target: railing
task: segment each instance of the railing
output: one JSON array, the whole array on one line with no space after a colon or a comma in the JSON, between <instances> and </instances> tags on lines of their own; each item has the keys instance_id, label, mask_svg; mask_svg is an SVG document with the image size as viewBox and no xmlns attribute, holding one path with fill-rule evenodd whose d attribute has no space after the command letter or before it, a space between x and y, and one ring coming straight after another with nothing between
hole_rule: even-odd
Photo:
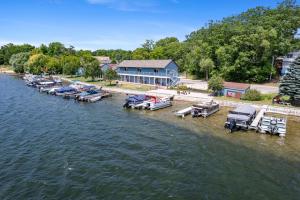
<instances>
[{"instance_id":1,"label":"railing","mask_svg":"<svg viewBox=\"0 0 300 200\"><path fill-rule=\"evenodd\" d=\"M129 71L116 71L120 74L124 74L135 75L141 75L156 76L161 76L172 77L173 75L169 73L165 72L166 73L152 72L145 72Z\"/></svg>"}]
</instances>

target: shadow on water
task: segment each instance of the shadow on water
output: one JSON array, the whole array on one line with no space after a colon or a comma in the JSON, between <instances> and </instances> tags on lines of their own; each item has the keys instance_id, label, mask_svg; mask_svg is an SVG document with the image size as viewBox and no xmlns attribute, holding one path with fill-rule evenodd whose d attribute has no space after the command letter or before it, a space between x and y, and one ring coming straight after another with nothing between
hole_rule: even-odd
<instances>
[{"instance_id":1,"label":"shadow on water","mask_svg":"<svg viewBox=\"0 0 300 200\"><path fill-rule=\"evenodd\" d=\"M193 121L175 119L169 114L163 115L163 111L152 113L147 112L125 111L120 107L123 96L114 95L114 97L95 104L81 104L55 97L41 94L31 88L25 87L23 81L0 75L0 153L0 199L298 199L300 192L300 163L297 157L289 158L288 151L276 154L278 151L261 149L258 144L252 141L253 136L247 134L243 136L250 139L250 145L245 145L245 140L238 136L224 136L218 127L220 122L211 125L201 119ZM285 146L291 145L290 153L296 154L299 148L288 142ZM230 137L238 142L229 141ZM271 146L267 141L266 145ZM199 127L198 122L202 122Z\"/></svg>"}]
</instances>

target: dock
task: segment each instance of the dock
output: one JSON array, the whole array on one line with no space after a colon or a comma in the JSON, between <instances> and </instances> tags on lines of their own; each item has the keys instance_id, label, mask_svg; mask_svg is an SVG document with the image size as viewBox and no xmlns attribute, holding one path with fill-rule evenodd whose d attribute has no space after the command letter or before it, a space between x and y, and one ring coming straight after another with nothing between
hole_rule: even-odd
<instances>
[{"instance_id":1,"label":"dock","mask_svg":"<svg viewBox=\"0 0 300 200\"><path fill-rule=\"evenodd\" d=\"M256 130L261 119L264 115L266 113L267 109L264 108L260 110L258 114L257 114L255 118L249 127L251 129L252 129Z\"/></svg>"},{"instance_id":2,"label":"dock","mask_svg":"<svg viewBox=\"0 0 300 200\"><path fill-rule=\"evenodd\" d=\"M185 116L191 114L192 110L192 106L181 110L177 112L176 111L176 116L184 118Z\"/></svg>"}]
</instances>

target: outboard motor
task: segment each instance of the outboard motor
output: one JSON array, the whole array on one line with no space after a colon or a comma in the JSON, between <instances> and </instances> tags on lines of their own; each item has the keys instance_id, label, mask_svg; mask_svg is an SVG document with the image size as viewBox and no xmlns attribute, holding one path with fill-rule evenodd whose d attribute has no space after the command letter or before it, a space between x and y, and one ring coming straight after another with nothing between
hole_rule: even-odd
<instances>
[{"instance_id":1,"label":"outboard motor","mask_svg":"<svg viewBox=\"0 0 300 200\"><path fill-rule=\"evenodd\" d=\"M236 121L234 120L230 120L229 127L228 127L231 133L236 129Z\"/></svg>"},{"instance_id":2,"label":"outboard motor","mask_svg":"<svg viewBox=\"0 0 300 200\"><path fill-rule=\"evenodd\" d=\"M129 108L129 101L127 99L126 101L123 105L123 108Z\"/></svg>"},{"instance_id":3,"label":"outboard motor","mask_svg":"<svg viewBox=\"0 0 300 200\"><path fill-rule=\"evenodd\" d=\"M198 116L199 113L198 112L196 109L192 109L192 112L191 113L193 118Z\"/></svg>"},{"instance_id":4,"label":"outboard motor","mask_svg":"<svg viewBox=\"0 0 300 200\"><path fill-rule=\"evenodd\" d=\"M276 120L271 120L270 125L270 133L274 135L275 134L276 134L277 129L276 124L277 124Z\"/></svg>"}]
</instances>

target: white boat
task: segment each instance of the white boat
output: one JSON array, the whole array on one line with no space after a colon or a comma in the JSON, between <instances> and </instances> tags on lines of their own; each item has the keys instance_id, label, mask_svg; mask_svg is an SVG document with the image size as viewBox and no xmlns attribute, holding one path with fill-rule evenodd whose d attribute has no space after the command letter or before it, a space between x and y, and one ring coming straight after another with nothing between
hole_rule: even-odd
<instances>
[{"instance_id":1,"label":"white boat","mask_svg":"<svg viewBox=\"0 0 300 200\"><path fill-rule=\"evenodd\" d=\"M279 135L280 137L284 137L286 134L286 127L287 119L281 118L270 117L264 116L261 120L258 127L258 131L261 133L267 133L275 135Z\"/></svg>"},{"instance_id":2,"label":"white boat","mask_svg":"<svg viewBox=\"0 0 300 200\"><path fill-rule=\"evenodd\" d=\"M180 110L174 114L176 115L176 116L184 118L185 116L191 114L193 107L191 106L184 109Z\"/></svg>"},{"instance_id":3,"label":"white boat","mask_svg":"<svg viewBox=\"0 0 300 200\"><path fill-rule=\"evenodd\" d=\"M152 111L168 107L172 106L172 104L170 98L171 97L168 97L160 98L152 96L150 100L146 101L145 100L142 104L143 109L147 109Z\"/></svg>"}]
</instances>

